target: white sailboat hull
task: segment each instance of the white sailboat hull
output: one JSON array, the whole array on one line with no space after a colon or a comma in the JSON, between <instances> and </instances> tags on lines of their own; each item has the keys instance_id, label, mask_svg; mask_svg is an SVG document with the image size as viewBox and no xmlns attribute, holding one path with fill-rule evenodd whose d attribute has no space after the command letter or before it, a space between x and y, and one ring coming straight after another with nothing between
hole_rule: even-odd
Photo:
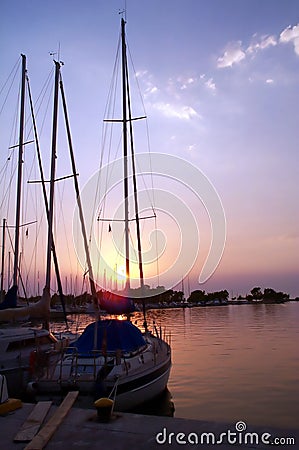
<instances>
[{"instance_id":1,"label":"white sailboat hull","mask_svg":"<svg viewBox=\"0 0 299 450\"><path fill-rule=\"evenodd\" d=\"M129 391L116 396L114 409L118 411L124 411L132 409L139 405L155 398L166 389L170 373L170 365L161 375L154 378L149 382L136 388Z\"/></svg>"},{"instance_id":2,"label":"white sailboat hull","mask_svg":"<svg viewBox=\"0 0 299 450\"><path fill-rule=\"evenodd\" d=\"M133 355L127 355L122 359L117 361L117 355L110 356L106 359L102 355L97 358L90 358L67 355L61 358L55 356L43 377L31 384L37 394L45 395L50 394L59 394L68 390L78 390L82 394L91 396L95 399L102 397L109 397L114 400L114 409L121 411L129 410L157 396L166 389L171 367L171 355L170 346L163 340L150 334L147 338L147 345L140 351ZM107 365L110 367L108 376L102 376L103 370Z\"/></svg>"}]
</instances>

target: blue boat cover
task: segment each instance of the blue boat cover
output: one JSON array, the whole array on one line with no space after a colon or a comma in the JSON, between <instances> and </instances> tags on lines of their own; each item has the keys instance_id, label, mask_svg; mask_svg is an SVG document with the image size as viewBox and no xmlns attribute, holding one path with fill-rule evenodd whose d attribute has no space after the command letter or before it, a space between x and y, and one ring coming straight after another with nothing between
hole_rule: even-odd
<instances>
[{"instance_id":1,"label":"blue boat cover","mask_svg":"<svg viewBox=\"0 0 299 450\"><path fill-rule=\"evenodd\" d=\"M121 350L124 352L134 351L146 344L146 343L140 330L129 321L123 321L115 319L108 320L101 320L97 322L97 346L96 350L100 350L104 352L113 352L117 350ZM91 355L94 348L94 336L96 321L87 326L81 336L76 341L72 343L70 347L76 347L79 354L89 356Z\"/></svg>"}]
</instances>

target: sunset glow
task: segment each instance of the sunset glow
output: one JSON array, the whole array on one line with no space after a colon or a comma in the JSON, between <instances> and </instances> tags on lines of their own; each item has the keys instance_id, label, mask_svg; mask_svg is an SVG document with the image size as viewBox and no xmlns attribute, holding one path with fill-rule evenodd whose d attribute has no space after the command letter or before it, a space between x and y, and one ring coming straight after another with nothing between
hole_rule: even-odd
<instances>
[{"instance_id":1,"label":"sunset glow","mask_svg":"<svg viewBox=\"0 0 299 450\"><path fill-rule=\"evenodd\" d=\"M149 173L138 177L141 211L144 216L152 214L151 201L155 203L157 218L142 222L145 283L151 286L178 287L182 279L188 280L192 289L225 289L236 294L246 294L253 286L270 287L298 297L299 239L298 231L299 215L298 205L299 79L299 46L298 2L249 1L169 1L145 3L127 0L127 35L135 72L130 68L136 86L132 93L133 117L145 115L137 87L142 95L147 121L135 121L136 154L147 153L148 129L151 155L164 154L183 159L202 173L217 193L225 214L225 247L220 263L210 278L201 286L198 281L213 242L216 226L211 210L190 188L191 180L156 173L152 181L157 193L148 200L145 192L152 189ZM53 67L53 52L65 63L61 68L67 99L80 186L83 191L100 167L103 120L112 114L106 107L119 34L119 11L124 2L72 2L71 9L68 2L7 2L2 4L0 49L3 63L0 69L0 86L4 88L0 98L1 156L1 222L5 218L10 228L6 238L5 271L5 289L11 276L15 196L17 151L11 148L18 142L18 104L19 72L16 68L21 52L27 55L27 69L34 98L45 174L49 178L52 114L52 78L48 76ZM86 194L84 205L90 242L94 243L91 253L96 283L104 288L123 288L125 281L123 223L96 220L118 217L122 214L123 184L114 184L103 203L94 205L93 193ZM37 222L22 228L22 271L25 284L33 294L42 289L45 274L46 222L40 184L28 184L27 180L39 180L34 144L27 144L24 151L24 185L22 223ZM86 279L86 263L82 254L81 229L73 218L76 202L72 180L66 179L56 183L54 231L62 279ZM63 115L59 112L57 160L57 178L68 176L71 172ZM131 202L130 213L132 287L136 287L139 275L133 206ZM104 153L103 165L122 157L120 125L109 157ZM25 140L32 140L32 125L27 105ZM121 102L115 101L115 116L121 115ZM15 73L15 83L5 85L10 73Z\"/></svg>"}]
</instances>

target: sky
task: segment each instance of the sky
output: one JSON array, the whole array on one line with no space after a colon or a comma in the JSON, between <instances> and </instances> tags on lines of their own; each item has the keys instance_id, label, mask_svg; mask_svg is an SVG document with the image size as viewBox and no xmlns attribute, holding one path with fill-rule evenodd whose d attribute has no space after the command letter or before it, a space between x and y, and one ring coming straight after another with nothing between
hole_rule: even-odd
<instances>
[{"instance_id":1,"label":"sky","mask_svg":"<svg viewBox=\"0 0 299 450\"><path fill-rule=\"evenodd\" d=\"M180 287L180 278L193 289L215 290L226 289L233 295L246 294L255 286L287 292L292 296L299 296L298 276L299 262L298 206L299 78L299 0L219 0L107 1L10 1L2 0L0 10L0 83L1 89L22 53L26 54L28 71L33 97L37 98L49 74L53 70L52 53L64 63L61 70L67 98L80 185L87 184L99 166L103 122L120 30L120 12L126 8L126 29L129 49L146 113L152 153L163 153L185 160L205 176L217 193L225 215L226 229L225 248L217 268L202 285L197 282L218 224L210 223L211 212L190 190L188 185L160 175L154 178L170 196L174 193L181 201L180 211L184 213L183 203L197 224L200 240L191 225L188 238L184 233L189 225L173 212L164 211L164 234L169 244L162 256L161 269L179 259L183 248L200 247L191 262L183 259L172 279L163 280L163 272L158 283ZM55 228L71 237L75 199L68 196L69 186L65 183L56 190L68 199L60 200ZM61 269L64 277L79 271L72 239L61 238ZM8 115L0 114L1 170L5 166L12 141ZM48 127L40 120L46 174L49 168L51 102L47 114ZM61 145L58 151L57 171L62 177L69 171L69 163L61 155L66 143L61 131ZM39 235L39 247L45 248L45 237ZM1 108L6 109L5 94L1 93ZM38 264L41 280L44 261ZM7 213L2 211L1 221ZM29 245L25 237L23 245Z\"/></svg>"}]
</instances>

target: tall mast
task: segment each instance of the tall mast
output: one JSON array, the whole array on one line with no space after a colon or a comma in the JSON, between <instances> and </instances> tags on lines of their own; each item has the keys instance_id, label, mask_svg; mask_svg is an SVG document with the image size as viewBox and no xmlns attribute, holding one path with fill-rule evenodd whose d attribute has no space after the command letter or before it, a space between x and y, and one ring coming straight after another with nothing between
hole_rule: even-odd
<instances>
[{"instance_id":1,"label":"tall mast","mask_svg":"<svg viewBox=\"0 0 299 450\"><path fill-rule=\"evenodd\" d=\"M59 79L60 75L60 63L54 60L55 66L54 96L53 115L52 142L51 163L50 186L49 204L48 227L48 236L47 255L46 278L46 288L50 291L51 273L51 254L53 243L53 223L54 193L55 176L56 166L56 156L57 134L58 108Z\"/></svg>"},{"instance_id":2,"label":"tall mast","mask_svg":"<svg viewBox=\"0 0 299 450\"><path fill-rule=\"evenodd\" d=\"M20 111L19 143L18 148L19 148L18 157L18 167L17 190L16 217L15 224L15 239L14 258L13 281L13 285L18 285L18 276L19 254L19 233L20 225L21 203L22 177L23 152L24 138L24 128L25 94L26 68L26 56L22 54L22 69L21 88Z\"/></svg>"},{"instance_id":3,"label":"tall mast","mask_svg":"<svg viewBox=\"0 0 299 450\"><path fill-rule=\"evenodd\" d=\"M132 118L132 114L130 96L129 80L127 60L125 40L125 22L122 18L122 59L123 81L123 116L124 124L123 122L124 130L124 153L125 173L124 171L125 194L128 184L127 167L128 163L127 152L127 122L129 122L130 145L132 165L133 192L134 196L134 204L137 238L138 254L139 276L142 297L143 301L143 311L145 332L147 330L146 313L145 309L144 290L144 278L142 256L139 213L138 200L137 184L134 149L133 130L132 121L138 119L142 119L146 117ZM128 209L128 205L125 204L125 212L127 207L127 216L125 213L125 224L127 232L126 235L126 248L128 248L128 254L126 251L126 263L129 262L129 250ZM126 287L130 287L128 283L128 276L126 286ZM127 117L127 107L128 109L128 120Z\"/></svg>"},{"instance_id":4,"label":"tall mast","mask_svg":"<svg viewBox=\"0 0 299 450\"><path fill-rule=\"evenodd\" d=\"M130 273L129 250L129 219L128 196L128 161L127 138L127 109L126 70L126 53L125 30L125 21L122 17L121 22L122 51L122 75L123 111L123 145L124 167L124 185L125 219L125 256L126 278L125 290L127 291L130 287Z\"/></svg>"},{"instance_id":5,"label":"tall mast","mask_svg":"<svg viewBox=\"0 0 299 450\"><path fill-rule=\"evenodd\" d=\"M89 275L90 287L93 299L94 304L98 307L97 297L90 255L86 230L83 211L80 193L79 186L77 178L77 173L72 142L70 126L68 118L67 107L65 96L63 83L60 78L60 87L62 99L65 121L69 147L70 153L73 176L76 196L79 213L80 220L85 252Z\"/></svg>"},{"instance_id":6,"label":"tall mast","mask_svg":"<svg viewBox=\"0 0 299 450\"><path fill-rule=\"evenodd\" d=\"M127 93L129 121L130 139L131 156L132 164L132 173L133 185L134 199L135 215L137 238L138 258L139 272L140 286L142 290L144 287L144 275L143 271L142 250L141 242L140 225L139 215L138 196L137 182L136 173L134 144L133 133L132 119L132 115L129 85L127 60L126 62L127 86ZM142 119L145 117L140 117L137 119Z\"/></svg>"},{"instance_id":7,"label":"tall mast","mask_svg":"<svg viewBox=\"0 0 299 450\"><path fill-rule=\"evenodd\" d=\"M34 134L36 145L38 164L40 172L42 188L43 195L48 225L49 227L49 208L47 194L46 190L44 173L42 163L41 154L37 129L34 112L33 103L29 81L29 79L27 76L27 81L28 93L32 117ZM57 282L58 290L62 305L64 314L64 319L68 328L67 316L66 315L65 304L60 274L58 261L54 239L52 231L52 252Z\"/></svg>"}]
</instances>

